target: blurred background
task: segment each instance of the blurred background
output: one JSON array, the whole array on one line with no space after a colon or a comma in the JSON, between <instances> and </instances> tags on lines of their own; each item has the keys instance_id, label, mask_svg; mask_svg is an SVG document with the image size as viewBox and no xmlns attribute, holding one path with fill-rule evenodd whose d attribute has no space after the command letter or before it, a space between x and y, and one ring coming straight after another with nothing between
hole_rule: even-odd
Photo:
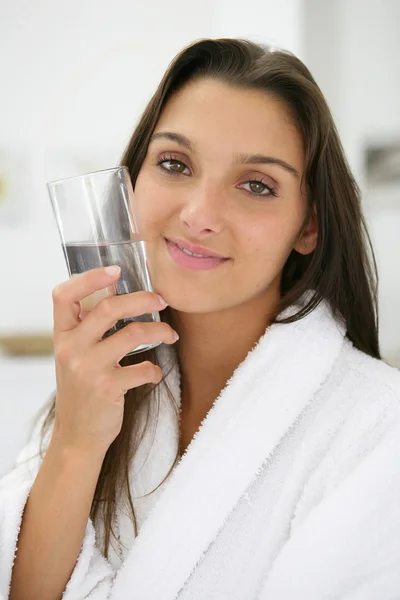
<instances>
[{"instance_id":1,"label":"blurred background","mask_svg":"<svg viewBox=\"0 0 400 600\"><path fill-rule=\"evenodd\" d=\"M365 212L375 248L380 276L380 311L381 347L385 360L400 368L400 268L400 61L400 2L396 0L246 0L161 1L103 0L42 1L18 0L2 2L0 28L0 283L2 289L0 303L0 476L9 469L26 440L34 416L55 390L54 362L51 352L52 316L52 288L69 277L46 189L47 181L117 165L140 115L172 58L187 44L202 37L245 37L291 50L308 65L331 107L351 168L362 191Z\"/></svg>"}]
</instances>

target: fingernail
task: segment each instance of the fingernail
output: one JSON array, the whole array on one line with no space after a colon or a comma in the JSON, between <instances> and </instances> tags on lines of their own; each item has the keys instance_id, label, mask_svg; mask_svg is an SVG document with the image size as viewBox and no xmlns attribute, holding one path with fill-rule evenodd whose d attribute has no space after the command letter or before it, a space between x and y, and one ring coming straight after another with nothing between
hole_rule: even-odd
<instances>
[{"instance_id":1,"label":"fingernail","mask_svg":"<svg viewBox=\"0 0 400 600\"><path fill-rule=\"evenodd\" d=\"M115 275L119 273L121 269L118 265L112 265L114 266L109 266L105 268L105 272L109 275Z\"/></svg>"},{"instance_id":2,"label":"fingernail","mask_svg":"<svg viewBox=\"0 0 400 600\"><path fill-rule=\"evenodd\" d=\"M163 307L169 306L168 305L168 304L163 298L161 295L157 294L158 297Z\"/></svg>"}]
</instances>

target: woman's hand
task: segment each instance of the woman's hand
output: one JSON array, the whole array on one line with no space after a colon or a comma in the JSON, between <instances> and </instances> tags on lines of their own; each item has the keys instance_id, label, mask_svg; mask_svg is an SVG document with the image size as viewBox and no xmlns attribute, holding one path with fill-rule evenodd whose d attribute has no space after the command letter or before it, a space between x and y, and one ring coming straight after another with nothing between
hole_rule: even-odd
<instances>
[{"instance_id":1,"label":"woman's hand","mask_svg":"<svg viewBox=\"0 0 400 600\"><path fill-rule=\"evenodd\" d=\"M143 291L122 295L109 296L103 299L81 320L79 315L81 311L80 301L88 296L113 284L120 277L120 272L113 275L108 274L105 268L97 268L77 275L57 286L53 291L54 326L53 337L57 387L53 436L62 447L75 450L104 455L121 430L124 408L124 394L130 389L148 383L158 383L162 378L162 370L148 360L136 365L122 367L118 363L127 353L141 344L151 344L161 341L170 345L177 340L175 332L168 324L161 322L133 322L103 340L103 334L120 319L133 317L162 310L165 306L155 293Z\"/></svg>"}]
</instances>

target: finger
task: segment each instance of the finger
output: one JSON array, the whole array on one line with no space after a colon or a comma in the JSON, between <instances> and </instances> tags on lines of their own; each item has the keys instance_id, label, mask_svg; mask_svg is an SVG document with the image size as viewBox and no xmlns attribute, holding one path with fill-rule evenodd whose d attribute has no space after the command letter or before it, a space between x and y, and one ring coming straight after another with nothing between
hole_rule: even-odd
<instances>
[{"instance_id":1,"label":"finger","mask_svg":"<svg viewBox=\"0 0 400 600\"><path fill-rule=\"evenodd\" d=\"M153 344L161 341L167 344L172 344L177 341L174 330L168 324L160 322L150 322L146 323L140 322L134 322L129 324L122 329L99 342L92 351L93 362L100 368L105 368L118 363L122 358L142 344Z\"/></svg>"},{"instance_id":2,"label":"finger","mask_svg":"<svg viewBox=\"0 0 400 600\"><path fill-rule=\"evenodd\" d=\"M120 275L120 269L114 274L110 274L105 268L101 267L84 272L73 276L68 280L63 282L54 288L52 295L53 301L54 336L61 332L68 331L75 328L81 321L79 318L81 308L80 301L92 294L101 290L109 290L104 294L111 295L113 292L114 282L117 281Z\"/></svg>"},{"instance_id":3,"label":"finger","mask_svg":"<svg viewBox=\"0 0 400 600\"><path fill-rule=\"evenodd\" d=\"M145 291L139 291L127 294L119 295L102 300L93 310L89 312L72 334L80 348L86 347L90 347L101 340L105 332L109 330L118 320L122 319L133 318L142 315L160 311L165 307L156 293ZM149 322L142 324L146 326L153 323Z\"/></svg>"},{"instance_id":4,"label":"finger","mask_svg":"<svg viewBox=\"0 0 400 600\"><path fill-rule=\"evenodd\" d=\"M163 374L161 368L149 361L145 361L135 365L130 365L116 369L114 373L116 378L117 386L125 393L130 389L138 387L147 383L158 383L161 381Z\"/></svg>"}]
</instances>

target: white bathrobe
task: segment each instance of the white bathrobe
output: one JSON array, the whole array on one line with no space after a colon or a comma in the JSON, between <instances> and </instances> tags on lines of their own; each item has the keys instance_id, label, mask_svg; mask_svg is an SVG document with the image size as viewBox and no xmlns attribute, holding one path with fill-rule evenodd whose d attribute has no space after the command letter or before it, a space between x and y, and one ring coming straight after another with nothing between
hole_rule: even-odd
<instances>
[{"instance_id":1,"label":"white bathrobe","mask_svg":"<svg viewBox=\"0 0 400 600\"><path fill-rule=\"evenodd\" d=\"M185 453L164 484L148 498L138 498L158 484L170 468L178 447L178 426L169 403L162 394L161 414L153 441L151 431L132 462L131 485L140 531L135 540L130 519L120 509L117 525L125 550L120 554L112 552L107 562L99 550L102 535L89 520L80 555L62 600L400 600L400 372L356 350L345 336L344 324L334 320L325 302L309 315L296 323L270 326L227 382ZM22 463L0 481L0 598L8 598L12 566L23 509L39 465L33 458L29 468ZM167 378L180 407L179 368L175 368ZM163 345L160 351L166 366L176 350ZM35 450L35 438L20 456L20 461Z\"/></svg>"}]
</instances>

